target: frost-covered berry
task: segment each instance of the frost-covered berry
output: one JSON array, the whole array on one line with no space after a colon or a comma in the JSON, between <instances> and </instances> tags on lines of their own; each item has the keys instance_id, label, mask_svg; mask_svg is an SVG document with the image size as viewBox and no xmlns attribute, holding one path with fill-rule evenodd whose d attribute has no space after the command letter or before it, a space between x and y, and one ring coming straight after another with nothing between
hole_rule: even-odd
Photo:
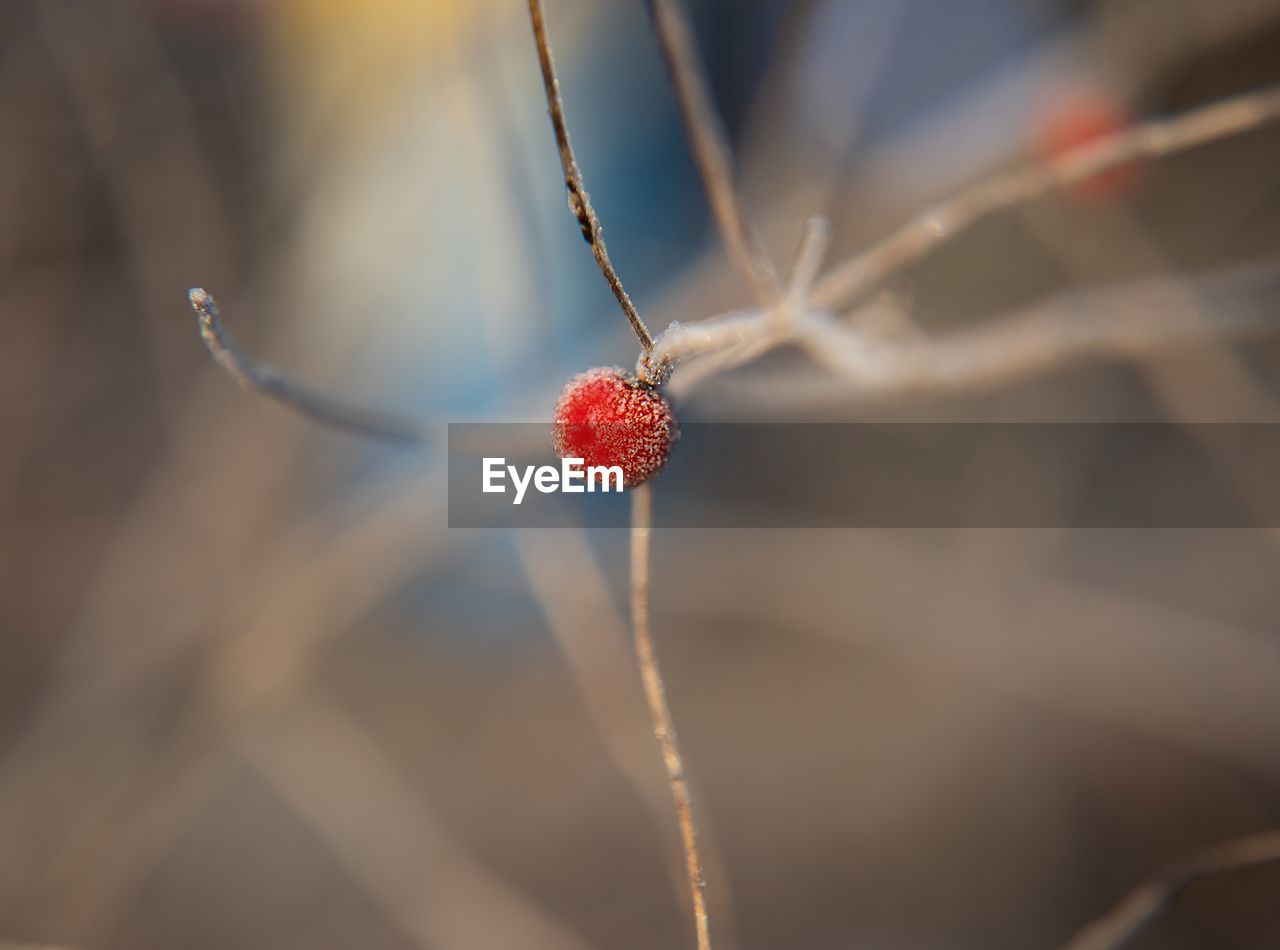
<instances>
[{"instance_id":1,"label":"frost-covered berry","mask_svg":"<svg viewBox=\"0 0 1280 950\"><path fill-rule=\"evenodd\" d=\"M553 441L556 452L561 458L583 458L586 466L617 466L622 469L625 487L634 487L657 473L666 463L672 443L677 436L676 419L666 399L654 389L641 383L631 374L617 367L592 368L567 382L554 409Z\"/></svg>"}]
</instances>

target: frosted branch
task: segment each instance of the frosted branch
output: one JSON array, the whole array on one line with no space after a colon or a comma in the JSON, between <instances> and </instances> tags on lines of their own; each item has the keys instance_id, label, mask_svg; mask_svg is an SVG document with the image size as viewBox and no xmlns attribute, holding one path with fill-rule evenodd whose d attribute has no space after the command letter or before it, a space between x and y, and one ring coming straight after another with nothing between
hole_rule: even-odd
<instances>
[{"instance_id":1,"label":"frosted branch","mask_svg":"<svg viewBox=\"0 0 1280 950\"><path fill-rule=\"evenodd\" d=\"M1140 159L1164 157L1230 136L1244 133L1280 119L1280 87L1271 87L1210 105L1172 118L1144 123L1069 151L1054 161L1008 173L974 186L925 211L865 251L833 269L815 285L810 304L819 309L840 310L853 303L900 269L915 263L986 216L1038 198L1050 192L1085 181L1101 173Z\"/></svg>"},{"instance_id":2,"label":"frosted branch","mask_svg":"<svg viewBox=\"0 0 1280 950\"><path fill-rule=\"evenodd\" d=\"M1227 339L1280 327L1268 302L1280 289L1280 267L1262 264L1206 275L1194 279L1160 278L1136 281L1114 287L1070 292L976 327L934 335L918 331L886 335L863 332L873 312L883 311L882 320L908 321L891 302L877 301L858 313L860 320L849 322L814 308L793 312L788 323L781 323L768 310L740 312L692 324L673 324L656 338L653 356L674 362L708 356L724 369L743 362L739 354L757 355L783 343L797 346L832 374L845 398L881 398L988 388L1047 372L1056 366L1089 358L1109 357L1136 360L1168 347L1215 339ZM1204 314L1167 308L1170 294L1191 292L1202 301ZM697 363L675 380L681 390L691 389L684 376L695 373L700 382L710 375Z\"/></svg>"}]
</instances>

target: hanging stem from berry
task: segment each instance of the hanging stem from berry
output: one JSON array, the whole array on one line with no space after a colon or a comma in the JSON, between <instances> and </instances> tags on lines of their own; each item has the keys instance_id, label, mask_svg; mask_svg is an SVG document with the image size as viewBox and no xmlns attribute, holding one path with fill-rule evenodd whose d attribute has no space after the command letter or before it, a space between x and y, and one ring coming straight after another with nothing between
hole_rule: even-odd
<instances>
[{"instance_id":1,"label":"hanging stem from berry","mask_svg":"<svg viewBox=\"0 0 1280 950\"><path fill-rule=\"evenodd\" d=\"M652 348L653 338L634 306L610 260L603 236L603 228L593 208L570 141L549 38L546 30L541 0L527 0L550 117L565 178L569 207L580 225L583 237L591 247L595 260L645 352Z\"/></svg>"},{"instance_id":2,"label":"hanging stem from berry","mask_svg":"<svg viewBox=\"0 0 1280 950\"><path fill-rule=\"evenodd\" d=\"M652 491L649 482L632 489L631 554L631 609L635 652L646 698L666 770L677 814L693 907L698 950L710 950L709 921L706 896L706 884L697 842L697 832L690 793L674 725L666 698L666 691L654 648L649 622L650 537L652 522Z\"/></svg>"},{"instance_id":3,"label":"hanging stem from berry","mask_svg":"<svg viewBox=\"0 0 1280 950\"><path fill-rule=\"evenodd\" d=\"M269 397L318 422L359 436L403 446L415 446L425 441L422 426L380 410L352 405L296 383L271 366L257 362L242 354L225 333L216 300L202 288L192 288L187 295L197 316L202 339L213 358L243 390Z\"/></svg>"}]
</instances>

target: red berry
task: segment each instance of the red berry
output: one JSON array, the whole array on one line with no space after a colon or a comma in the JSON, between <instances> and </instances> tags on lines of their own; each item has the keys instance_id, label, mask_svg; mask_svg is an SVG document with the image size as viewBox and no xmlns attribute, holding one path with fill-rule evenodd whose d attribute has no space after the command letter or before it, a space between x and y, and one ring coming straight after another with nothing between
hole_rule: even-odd
<instances>
[{"instance_id":1,"label":"red berry","mask_svg":"<svg viewBox=\"0 0 1280 950\"><path fill-rule=\"evenodd\" d=\"M563 390L554 410L553 441L556 452L561 458L582 458L586 466L617 466L622 469L625 487L634 487L656 474L666 463L672 443L677 436L676 420L669 404L656 390L639 382L635 377L616 366L590 369L570 379Z\"/></svg>"},{"instance_id":2,"label":"red berry","mask_svg":"<svg viewBox=\"0 0 1280 950\"><path fill-rule=\"evenodd\" d=\"M1051 161L1089 142L1120 132L1131 125L1131 120L1125 112L1102 93L1084 90L1062 95L1049 106L1037 130L1036 150L1043 161ZM1074 185L1070 191L1079 198L1103 199L1117 196L1127 190L1137 176L1137 164L1129 163L1091 177Z\"/></svg>"}]
</instances>

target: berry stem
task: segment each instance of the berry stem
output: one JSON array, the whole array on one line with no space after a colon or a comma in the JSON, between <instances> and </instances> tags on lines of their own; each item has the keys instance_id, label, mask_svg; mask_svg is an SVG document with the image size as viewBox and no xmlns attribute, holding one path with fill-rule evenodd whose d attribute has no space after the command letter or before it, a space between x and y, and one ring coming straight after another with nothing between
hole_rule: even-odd
<instances>
[{"instance_id":1,"label":"berry stem","mask_svg":"<svg viewBox=\"0 0 1280 950\"><path fill-rule=\"evenodd\" d=\"M655 653L649 622L650 537L652 522L652 493L650 484L644 483L632 490L631 559L631 608L635 654L656 737L660 748L677 814L693 907L698 950L710 950L709 922L706 899L706 884L697 844L697 831L690 794L674 725L667 702L664 683Z\"/></svg>"},{"instance_id":2,"label":"berry stem","mask_svg":"<svg viewBox=\"0 0 1280 950\"><path fill-rule=\"evenodd\" d=\"M528 0L529 12L551 121L565 178L569 207L580 225L584 239L590 244L595 260L645 352L653 347L653 338L634 306L610 260L603 236L603 228L593 208L569 138L550 41L546 29L541 0Z\"/></svg>"}]
</instances>

